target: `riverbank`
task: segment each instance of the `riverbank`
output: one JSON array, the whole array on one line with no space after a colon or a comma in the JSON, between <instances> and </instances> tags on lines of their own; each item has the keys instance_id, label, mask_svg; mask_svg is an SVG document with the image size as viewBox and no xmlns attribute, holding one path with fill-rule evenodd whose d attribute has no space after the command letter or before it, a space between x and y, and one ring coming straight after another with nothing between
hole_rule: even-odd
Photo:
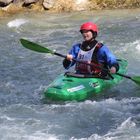
<instances>
[{"instance_id":1,"label":"riverbank","mask_svg":"<svg viewBox=\"0 0 140 140\"><path fill-rule=\"evenodd\" d=\"M82 23L86 21L92 21L98 24L99 28L99 33L98 40L104 42L115 54L119 58L124 58L129 62L127 75L134 76L140 75L140 9L116 10L105 10L86 12L87 11L78 12L51 14L47 12L24 12L20 14L14 14L8 17L5 16L0 19L0 96L0 139L3 140L140 140L140 87L132 81L126 78L118 85L102 93L102 96L93 98L84 102L59 102L61 103L45 102L43 97L43 93L46 87L60 74L66 72L62 64L63 59L54 55L39 53L23 48L19 41L20 38L25 38L64 55L68 52L72 45L81 41L82 37L79 32L79 28Z\"/></svg>"},{"instance_id":2,"label":"riverbank","mask_svg":"<svg viewBox=\"0 0 140 140\"><path fill-rule=\"evenodd\" d=\"M26 11L43 11L56 12L56 13L60 12L64 12L81 11L89 11L93 10L112 9L121 9L140 8L140 1L138 0L0 0L0 16L8 14L13 14Z\"/></svg>"}]
</instances>

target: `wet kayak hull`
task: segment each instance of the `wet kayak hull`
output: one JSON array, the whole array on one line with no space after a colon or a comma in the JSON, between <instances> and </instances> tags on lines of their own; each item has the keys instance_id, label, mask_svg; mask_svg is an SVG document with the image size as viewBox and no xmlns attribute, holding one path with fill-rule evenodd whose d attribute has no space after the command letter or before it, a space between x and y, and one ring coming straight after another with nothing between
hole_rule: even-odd
<instances>
[{"instance_id":1,"label":"wet kayak hull","mask_svg":"<svg viewBox=\"0 0 140 140\"><path fill-rule=\"evenodd\" d=\"M107 78L102 79L97 77L80 75L73 74L69 73L70 74L62 74L57 77L45 90L44 93L45 98L50 100L57 101L73 101L71 100L82 101L88 99L95 96L96 95L100 94L101 92L117 84L121 81L122 81L123 77L119 76L120 75L113 74L114 79L105 79ZM124 74L126 73L127 69L127 64L128 64L126 60L119 60L120 70L119 68L119 73Z\"/></svg>"}]
</instances>

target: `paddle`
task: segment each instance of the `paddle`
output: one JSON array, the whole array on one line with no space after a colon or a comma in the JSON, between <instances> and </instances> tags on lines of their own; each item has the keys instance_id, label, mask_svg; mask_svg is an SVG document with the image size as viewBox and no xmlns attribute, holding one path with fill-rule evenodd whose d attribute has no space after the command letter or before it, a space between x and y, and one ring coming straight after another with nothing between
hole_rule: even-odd
<instances>
[{"instance_id":1,"label":"paddle","mask_svg":"<svg viewBox=\"0 0 140 140\"><path fill-rule=\"evenodd\" d=\"M66 55L63 55L51 50L40 45L33 42L29 41L25 39L20 39L21 44L26 48L37 52L44 53L48 53L59 56L65 58L66 58ZM137 84L140 85L140 76L136 76L130 77L130 76L119 73L115 73L118 75L122 77L124 77L131 80ZM89 65L93 65L94 64L89 64L85 62L81 61L77 59L72 58L74 59L72 60L78 62ZM109 69L101 68L102 69L108 72L108 74L110 74L108 70ZM99 68L101 67L95 66Z\"/></svg>"}]
</instances>

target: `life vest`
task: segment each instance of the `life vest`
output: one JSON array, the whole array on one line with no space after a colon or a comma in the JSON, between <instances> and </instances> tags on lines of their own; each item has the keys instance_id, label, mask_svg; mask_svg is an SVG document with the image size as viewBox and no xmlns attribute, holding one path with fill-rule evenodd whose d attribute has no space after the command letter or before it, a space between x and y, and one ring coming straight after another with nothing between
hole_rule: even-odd
<instances>
[{"instance_id":1,"label":"life vest","mask_svg":"<svg viewBox=\"0 0 140 140\"><path fill-rule=\"evenodd\" d=\"M99 74L101 71L102 66L103 68L103 64L99 63L97 58L97 54L98 50L104 45L101 43L96 43L95 47L92 48L92 49L88 51L83 51L81 48L79 51L77 59L87 63L91 62L89 63L93 64L92 66L90 65L85 64L78 62L76 62L75 70L80 73L85 74ZM101 68L98 68L99 67Z\"/></svg>"}]
</instances>

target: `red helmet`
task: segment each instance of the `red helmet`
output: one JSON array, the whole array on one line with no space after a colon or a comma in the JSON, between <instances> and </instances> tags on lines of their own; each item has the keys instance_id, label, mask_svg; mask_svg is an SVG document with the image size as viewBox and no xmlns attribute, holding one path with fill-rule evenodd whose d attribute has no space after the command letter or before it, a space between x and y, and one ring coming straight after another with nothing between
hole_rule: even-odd
<instances>
[{"instance_id":1,"label":"red helmet","mask_svg":"<svg viewBox=\"0 0 140 140\"><path fill-rule=\"evenodd\" d=\"M98 32L98 28L97 25L91 22L87 22L83 24L82 24L80 28L80 31L85 30L89 30L95 32L99 33Z\"/></svg>"}]
</instances>

